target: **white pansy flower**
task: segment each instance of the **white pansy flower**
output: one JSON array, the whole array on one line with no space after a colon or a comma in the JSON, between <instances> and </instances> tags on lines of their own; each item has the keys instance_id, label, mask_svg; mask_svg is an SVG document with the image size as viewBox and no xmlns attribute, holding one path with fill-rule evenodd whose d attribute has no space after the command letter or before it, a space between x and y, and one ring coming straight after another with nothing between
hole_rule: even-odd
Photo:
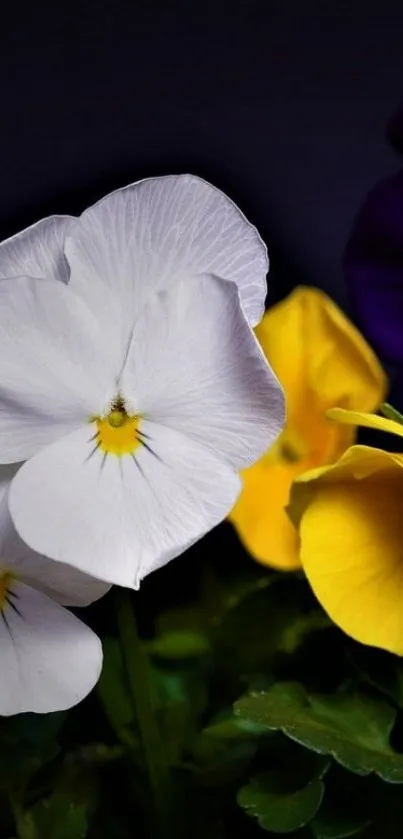
<instances>
[{"instance_id":1,"label":"white pansy flower","mask_svg":"<svg viewBox=\"0 0 403 839\"><path fill-rule=\"evenodd\" d=\"M88 578L76 569L37 555L22 542L12 524L7 504L7 495L10 482L19 466L0 466L0 669L3 675L0 685L0 716L27 712L48 712L70 708L84 698L97 682L102 667L102 649L98 637L76 617L60 604L79 606L86 605L104 594L109 587L100 581Z\"/></svg>"},{"instance_id":2,"label":"white pansy flower","mask_svg":"<svg viewBox=\"0 0 403 839\"><path fill-rule=\"evenodd\" d=\"M172 176L140 182L108 196L77 219L62 217L46 220L0 245L0 371L0 464L26 460L13 481L9 493L9 509L20 536L35 551L112 583L137 587L142 578L186 549L227 515L240 492L239 470L253 464L276 438L284 422L283 394L250 329L263 312L267 263L266 250L256 231L226 196L193 176Z\"/></svg>"}]
</instances>

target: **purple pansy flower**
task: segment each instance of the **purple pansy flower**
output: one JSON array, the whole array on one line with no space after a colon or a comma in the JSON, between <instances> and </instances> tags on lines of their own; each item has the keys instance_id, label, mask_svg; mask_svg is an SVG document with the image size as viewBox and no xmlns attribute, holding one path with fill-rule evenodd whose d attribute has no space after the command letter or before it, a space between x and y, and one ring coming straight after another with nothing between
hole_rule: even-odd
<instances>
[{"instance_id":1,"label":"purple pansy flower","mask_svg":"<svg viewBox=\"0 0 403 839\"><path fill-rule=\"evenodd\" d=\"M383 359L403 367L403 169L393 176L381 181L368 195L355 220L352 232L346 248L344 259L345 272L355 316L361 329ZM403 152L403 109L393 117L388 126L388 136L395 149Z\"/></svg>"},{"instance_id":2,"label":"purple pansy flower","mask_svg":"<svg viewBox=\"0 0 403 839\"><path fill-rule=\"evenodd\" d=\"M403 105L394 113L388 122L387 127L387 137L391 146L392 146L397 153L403 156Z\"/></svg>"}]
</instances>

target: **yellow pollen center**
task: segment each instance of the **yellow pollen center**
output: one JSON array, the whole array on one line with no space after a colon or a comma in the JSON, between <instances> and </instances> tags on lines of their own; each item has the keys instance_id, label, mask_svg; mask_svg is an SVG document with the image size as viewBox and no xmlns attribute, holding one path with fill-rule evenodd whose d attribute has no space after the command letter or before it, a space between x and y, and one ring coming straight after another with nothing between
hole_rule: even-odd
<instances>
[{"instance_id":1,"label":"yellow pollen center","mask_svg":"<svg viewBox=\"0 0 403 839\"><path fill-rule=\"evenodd\" d=\"M108 420L109 424L114 428L118 428L122 426L126 422L127 415L124 410L112 410L108 416Z\"/></svg>"},{"instance_id":2,"label":"yellow pollen center","mask_svg":"<svg viewBox=\"0 0 403 839\"><path fill-rule=\"evenodd\" d=\"M97 429L96 442L98 447L106 453L113 454L120 456L127 454L131 454L141 443L139 429L141 417L137 415L128 415L124 408L113 408L105 418L96 418Z\"/></svg>"},{"instance_id":3,"label":"yellow pollen center","mask_svg":"<svg viewBox=\"0 0 403 839\"><path fill-rule=\"evenodd\" d=\"M0 611L4 611L3 610L7 602L7 595L10 590L15 579L15 576L11 572L3 570L5 571L0 571Z\"/></svg>"}]
</instances>

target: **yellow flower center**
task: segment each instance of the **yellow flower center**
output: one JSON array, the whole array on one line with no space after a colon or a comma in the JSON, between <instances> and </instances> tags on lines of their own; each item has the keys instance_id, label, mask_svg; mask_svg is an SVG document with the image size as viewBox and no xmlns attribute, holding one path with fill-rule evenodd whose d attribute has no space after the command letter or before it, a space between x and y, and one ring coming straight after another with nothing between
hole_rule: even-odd
<instances>
[{"instance_id":1,"label":"yellow flower center","mask_svg":"<svg viewBox=\"0 0 403 839\"><path fill-rule=\"evenodd\" d=\"M7 605L8 595L12 587L12 585L15 579L15 575L7 570L2 570L0 573L0 611L3 611L6 605Z\"/></svg>"},{"instance_id":2,"label":"yellow flower center","mask_svg":"<svg viewBox=\"0 0 403 839\"><path fill-rule=\"evenodd\" d=\"M97 431L95 439L98 448L108 454L113 454L117 456L121 456L125 454L132 454L135 449L141 445L141 435L139 431L141 419L140 415L131 415L127 413L122 399L118 397L107 416L103 418L96 418Z\"/></svg>"}]
</instances>

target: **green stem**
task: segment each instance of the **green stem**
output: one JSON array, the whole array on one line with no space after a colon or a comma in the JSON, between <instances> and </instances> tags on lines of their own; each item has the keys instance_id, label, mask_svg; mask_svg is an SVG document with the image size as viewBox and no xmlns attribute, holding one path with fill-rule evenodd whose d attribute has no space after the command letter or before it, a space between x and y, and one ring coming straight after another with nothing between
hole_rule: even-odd
<instances>
[{"instance_id":1,"label":"green stem","mask_svg":"<svg viewBox=\"0 0 403 839\"><path fill-rule=\"evenodd\" d=\"M403 424L403 415L398 411L393 406L385 402L380 405L379 411L387 418L393 420L400 424Z\"/></svg>"},{"instance_id":2,"label":"green stem","mask_svg":"<svg viewBox=\"0 0 403 839\"><path fill-rule=\"evenodd\" d=\"M128 677L129 684L136 713L154 804L154 808L157 824L157 834L160 839L168 839L172 835L170 830L171 812L170 774L166 759L165 752L153 707L153 695L151 687L148 660L140 641L130 592L121 588L117 593L117 617L121 647Z\"/></svg>"},{"instance_id":3,"label":"green stem","mask_svg":"<svg viewBox=\"0 0 403 839\"><path fill-rule=\"evenodd\" d=\"M19 839L36 839L37 834L34 823L30 817L25 814L21 803L20 796L17 796L13 790L9 790L8 795L11 810L13 814Z\"/></svg>"}]
</instances>

